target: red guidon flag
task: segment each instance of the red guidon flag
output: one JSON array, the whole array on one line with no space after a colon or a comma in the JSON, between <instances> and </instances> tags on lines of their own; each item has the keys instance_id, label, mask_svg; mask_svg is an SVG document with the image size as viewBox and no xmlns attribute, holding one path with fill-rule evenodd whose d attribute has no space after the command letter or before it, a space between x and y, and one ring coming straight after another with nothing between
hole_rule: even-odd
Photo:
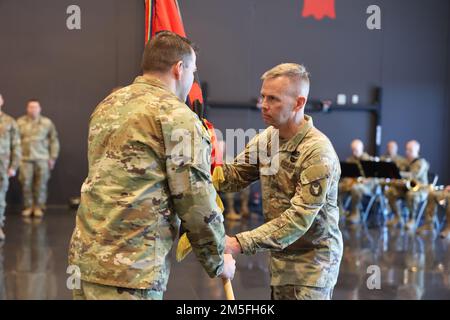
<instances>
[{"instance_id":1,"label":"red guidon flag","mask_svg":"<svg viewBox=\"0 0 450 320\"><path fill-rule=\"evenodd\" d=\"M185 38L186 36L180 12L178 2L175 0L145 0L145 44L157 33L164 30L173 32ZM188 97L188 104L192 109L196 100L201 104L203 104L203 98L199 80L197 72L196 72L194 83Z\"/></svg>"},{"instance_id":2,"label":"red guidon flag","mask_svg":"<svg viewBox=\"0 0 450 320\"><path fill-rule=\"evenodd\" d=\"M145 44L157 33L161 31L171 31L183 37L187 37L184 29L178 4L176 0L145 0ZM198 112L197 108L203 110L203 97L197 72L195 74L194 82L188 97L187 103L199 116L210 136L212 148L211 155L211 172L213 176L213 183L217 181L223 181L222 161L222 156L217 144L217 140L213 125L203 118L202 112ZM223 210L223 204L218 194L215 199L219 207ZM180 240L177 249L177 254L183 251L180 247ZM180 235L185 232L181 229Z\"/></svg>"}]
</instances>

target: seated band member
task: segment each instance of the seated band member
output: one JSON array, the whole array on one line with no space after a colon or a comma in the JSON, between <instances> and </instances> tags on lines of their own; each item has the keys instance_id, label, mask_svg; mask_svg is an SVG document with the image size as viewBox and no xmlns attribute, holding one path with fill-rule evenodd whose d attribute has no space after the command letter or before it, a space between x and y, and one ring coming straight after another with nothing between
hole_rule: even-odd
<instances>
[{"instance_id":1,"label":"seated band member","mask_svg":"<svg viewBox=\"0 0 450 320\"><path fill-rule=\"evenodd\" d=\"M386 194L390 206L394 213L395 217L386 224L389 226L395 226L399 224L403 225L404 222L401 216L401 209L398 204L397 200L404 199L409 212L409 220L406 226L409 230L415 227L415 216L419 203L425 199L427 195L427 191L422 188L418 188L418 190L414 190L414 188L407 188L405 184L400 184L398 185L393 185L387 190ZM406 156L407 164L404 172L401 173L403 178L420 185L428 185L428 173L429 165L427 161L419 156L420 148L419 142L413 140L406 143Z\"/></svg>"},{"instance_id":2,"label":"seated band member","mask_svg":"<svg viewBox=\"0 0 450 320\"><path fill-rule=\"evenodd\" d=\"M446 227L441 231L440 236L443 238L450 239L450 184L443 190L439 190L431 191L428 196L427 206L425 212L425 221L424 225L417 230L419 233L423 233L434 230L433 226L435 211L436 213L436 204L443 204L446 208Z\"/></svg>"},{"instance_id":3,"label":"seated band member","mask_svg":"<svg viewBox=\"0 0 450 320\"><path fill-rule=\"evenodd\" d=\"M399 169L400 171L404 171L407 164L405 158L399 155L398 154L398 146L397 142L392 140L387 143L386 153L380 157L380 160L386 162L394 162Z\"/></svg>"},{"instance_id":4,"label":"seated band member","mask_svg":"<svg viewBox=\"0 0 450 320\"><path fill-rule=\"evenodd\" d=\"M351 223L360 223L360 212L361 202L364 195L369 195L373 192L374 186L374 181L370 179L365 179L361 182L357 181L353 178L343 178L339 184L339 201L341 208L341 212L343 212L343 204L345 196L349 193L351 194L351 210L347 220ZM364 151L364 145L362 141L358 139L354 139L351 144L352 156L346 159L348 163L357 163L361 170L360 161L369 161L374 159Z\"/></svg>"}]
</instances>

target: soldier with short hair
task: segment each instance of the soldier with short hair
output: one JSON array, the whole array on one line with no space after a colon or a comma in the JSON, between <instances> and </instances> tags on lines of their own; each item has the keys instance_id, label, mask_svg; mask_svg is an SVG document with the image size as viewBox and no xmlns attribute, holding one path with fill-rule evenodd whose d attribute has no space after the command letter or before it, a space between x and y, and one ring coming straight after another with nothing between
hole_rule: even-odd
<instances>
[{"instance_id":1,"label":"soldier with short hair","mask_svg":"<svg viewBox=\"0 0 450 320\"><path fill-rule=\"evenodd\" d=\"M17 122L19 128L22 148L22 159L20 165L19 179L22 186L24 201L24 205L23 216L28 217L33 214L37 217L42 217L46 206L48 182L58 157L60 148L57 131L52 121L48 118L41 115L41 106L39 100L35 99L30 99L27 103L27 114L19 118Z\"/></svg>"},{"instance_id":2,"label":"soldier with short hair","mask_svg":"<svg viewBox=\"0 0 450 320\"><path fill-rule=\"evenodd\" d=\"M263 251L270 251L270 262L272 299L280 300L289 299L331 299L338 275L343 248L342 236L338 226L339 214L337 203L338 182L340 175L339 160L329 139L314 126L312 118L303 113L310 87L309 75L304 66L291 63L279 65L268 71L262 77L263 82L261 91L263 119L269 126L265 131L253 138L232 164L223 164L224 180L219 187L219 191L230 192L239 191L258 179L262 182L263 210L266 223L255 229L237 234L235 237L227 237L227 252L250 255Z\"/></svg>"},{"instance_id":3,"label":"soldier with short hair","mask_svg":"<svg viewBox=\"0 0 450 320\"><path fill-rule=\"evenodd\" d=\"M414 188L408 189L404 183L390 186L386 193L390 206L394 213L394 218L387 222L387 226L395 226L399 225L403 226L405 223L401 214L401 208L398 203L398 200L403 199L406 201L406 205L409 217L405 227L412 230L415 226L415 217L419 203L425 199L427 195L427 191L422 188L414 191ZM405 171L401 172L403 178L405 179L423 186L428 185L428 176L429 164L425 159L420 157L420 144L415 140L411 140L406 145L406 164Z\"/></svg>"},{"instance_id":4,"label":"soldier with short hair","mask_svg":"<svg viewBox=\"0 0 450 320\"><path fill-rule=\"evenodd\" d=\"M394 162L399 169L400 171L404 171L404 169L406 165L406 159L398 154L398 145L396 141L392 140L387 143L386 153L380 157L380 160L386 162Z\"/></svg>"},{"instance_id":5,"label":"soldier with short hair","mask_svg":"<svg viewBox=\"0 0 450 320\"><path fill-rule=\"evenodd\" d=\"M3 112L2 109L4 102L2 95L0 93L0 241L5 240L5 235L3 229L5 221L6 195L9 184L9 178L15 176L20 162L21 152L20 137L18 127L15 120L11 117Z\"/></svg>"},{"instance_id":6,"label":"soldier with short hair","mask_svg":"<svg viewBox=\"0 0 450 320\"><path fill-rule=\"evenodd\" d=\"M210 277L234 278L235 262L231 255L224 254L225 238L222 211L216 202L216 195L210 172L211 143L209 135L195 113L184 103L193 83L196 66L196 54L190 41L171 32L161 32L148 42L145 48L142 65L144 74L136 78L132 84L112 93L97 106L90 119L88 145L89 173L81 188L81 199L76 219L76 226L70 243L69 264L77 266L81 274L81 287L74 290L74 299L140 299L145 300L162 299L166 288L170 271L169 255L178 233L180 222L198 259Z\"/></svg>"},{"instance_id":7,"label":"soldier with short hair","mask_svg":"<svg viewBox=\"0 0 450 320\"><path fill-rule=\"evenodd\" d=\"M372 194L375 187L375 183L373 179L363 179L359 181L353 178L343 178L339 185L339 202L341 207L341 211L344 212L343 205L344 199L347 194L351 194L351 208L350 213L347 218L348 222L356 224L360 222L361 218L360 211L362 204L362 200L364 195L370 196ZM363 175L363 170L360 161L372 161L374 158L364 151L364 143L359 139L354 139L351 144L352 155L346 159L346 162L358 164L357 165Z\"/></svg>"}]
</instances>

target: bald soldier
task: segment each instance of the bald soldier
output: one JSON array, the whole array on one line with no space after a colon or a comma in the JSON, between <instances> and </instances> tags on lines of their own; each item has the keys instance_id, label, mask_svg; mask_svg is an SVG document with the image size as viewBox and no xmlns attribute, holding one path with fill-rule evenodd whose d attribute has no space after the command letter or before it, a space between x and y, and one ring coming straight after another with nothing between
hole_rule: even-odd
<instances>
[{"instance_id":1,"label":"bald soldier","mask_svg":"<svg viewBox=\"0 0 450 320\"><path fill-rule=\"evenodd\" d=\"M41 115L41 106L39 100L35 99L30 99L27 103L27 114L19 118L17 121L20 133L22 149L22 158L19 177L22 187L24 202L23 216L28 217L33 214L37 217L42 217L46 206L47 196L47 185L59 154L60 147L57 132L54 124L50 119Z\"/></svg>"},{"instance_id":2,"label":"bald soldier","mask_svg":"<svg viewBox=\"0 0 450 320\"><path fill-rule=\"evenodd\" d=\"M427 205L425 211L425 221L424 225L420 227L417 231L419 233L426 233L434 230L434 222L436 211L437 205L441 204L446 207L446 226L440 233L440 237L447 239L450 239L450 184L443 190L436 190L430 191L427 200Z\"/></svg>"},{"instance_id":3,"label":"bald soldier","mask_svg":"<svg viewBox=\"0 0 450 320\"><path fill-rule=\"evenodd\" d=\"M341 206L343 206L345 196L350 192L351 198L351 208L350 213L347 219L350 223L359 223L361 218L360 212L362 199L364 195L371 195L374 189L375 185L374 181L371 179L363 179L358 181L352 178L343 178L339 184L339 202ZM352 154L345 162L358 164L362 175L363 171L360 161L372 161L374 157L372 157L364 151L364 145L362 141L358 139L356 139L351 142L351 150ZM341 211L343 211L342 207Z\"/></svg>"},{"instance_id":4,"label":"bald soldier","mask_svg":"<svg viewBox=\"0 0 450 320\"><path fill-rule=\"evenodd\" d=\"M15 120L11 117L3 112L2 109L4 102L2 95L0 93L0 241L5 240L5 235L3 229L5 221L6 194L9 186L9 178L15 176L20 162L21 153L20 138L18 127Z\"/></svg>"},{"instance_id":5,"label":"bald soldier","mask_svg":"<svg viewBox=\"0 0 450 320\"><path fill-rule=\"evenodd\" d=\"M266 223L259 227L227 238L227 252L235 254L242 253L249 255L264 251L270 251L270 264L272 299L331 299L338 275L343 248L342 236L338 226L339 214L337 203L338 182L340 175L340 167L338 158L331 143L326 136L314 127L312 118L304 114L304 109L308 96L310 84L308 71L301 65L290 63L279 65L268 71L262 77L263 82L261 91L263 120L269 127L262 133L254 137L232 164L223 165L225 181L220 184L220 191L231 192L239 191L258 179L261 181L263 200L263 211Z\"/></svg>"},{"instance_id":6,"label":"bald soldier","mask_svg":"<svg viewBox=\"0 0 450 320\"><path fill-rule=\"evenodd\" d=\"M396 141L390 140L387 144L386 152L384 155L380 157L380 160L386 162L394 162L399 169L400 171L404 171L406 164L406 159L398 154L398 145Z\"/></svg>"},{"instance_id":7,"label":"bald soldier","mask_svg":"<svg viewBox=\"0 0 450 320\"><path fill-rule=\"evenodd\" d=\"M390 207L394 213L394 218L387 222L388 226L404 225L403 217L401 215L401 209L397 200L404 199L406 202L406 206L408 210L408 221L405 226L409 229L413 229L415 226L415 217L419 203L425 199L427 195L427 190L421 187L419 190L407 189L405 184L401 183L398 185L392 185L386 192ZM429 165L427 161L419 156L420 146L419 142L412 140L407 143L405 152L406 160L405 171L401 172L402 178L423 185L428 185L428 175Z\"/></svg>"},{"instance_id":8,"label":"bald soldier","mask_svg":"<svg viewBox=\"0 0 450 320\"><path fill-rule=\"evenodd\" d=\"M69 252L69 264L77 266L81 273L81 288L74 290L74 299L140 299L145 300L162 299L167 284L170 271L169 255L181 223L191 243L196 256L210 277L233 278L236 263L231 256L224 254L225 240L222 211L216 203L216 194L210 174L210 164L211 144L209 136L196 114L184 103L193 83L196 66L196 55L191 44L188 40L170 32L161 32L146 44L142 64L144 75L136 78L134 83L111 94L97 106L90 119L88 145L89 173L81 188L81 199Z\"/></svg>"}]
</instances>

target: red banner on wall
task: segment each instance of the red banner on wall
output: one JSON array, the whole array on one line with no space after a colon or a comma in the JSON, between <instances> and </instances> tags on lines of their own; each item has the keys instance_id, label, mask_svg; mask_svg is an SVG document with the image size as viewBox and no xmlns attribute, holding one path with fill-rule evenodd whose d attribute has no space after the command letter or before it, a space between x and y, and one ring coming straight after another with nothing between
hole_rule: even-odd
<instances>
[{"instance_id":1,"label":"red banner on wall","mask_svg":"<svg viewBox=\"0 0 450 320\"><path fill-rule=\"evenodd\" d=\"M332 19L336 19L335 6L335 0L304 0L304 5L302 13L302 17L309 17L311 16L318 20L328 17Z\"/></svg>"}]
</instances>

